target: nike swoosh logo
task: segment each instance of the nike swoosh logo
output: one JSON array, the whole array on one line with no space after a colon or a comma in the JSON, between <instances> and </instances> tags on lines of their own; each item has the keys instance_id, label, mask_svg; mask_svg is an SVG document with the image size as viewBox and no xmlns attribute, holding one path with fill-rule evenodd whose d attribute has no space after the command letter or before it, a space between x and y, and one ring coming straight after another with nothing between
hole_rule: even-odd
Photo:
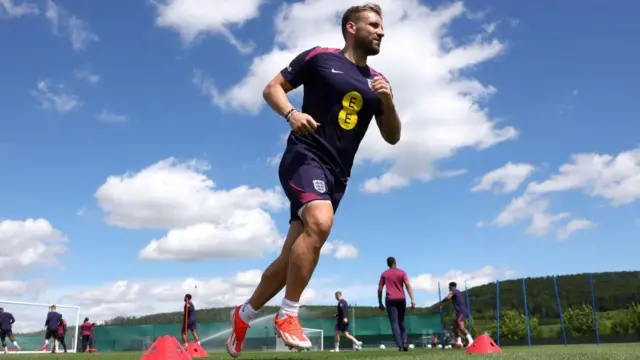
<instances>
[{"instance_id":1,"label":"nike swoosh logo","mask_svg":"<svg viewBox=\"0 0 640 360\"><path fill-rule=\"evenodd\" d=\"M332 68L332 73L344 73L341 71L339 71Z\"/></svg>"}]
</instances>

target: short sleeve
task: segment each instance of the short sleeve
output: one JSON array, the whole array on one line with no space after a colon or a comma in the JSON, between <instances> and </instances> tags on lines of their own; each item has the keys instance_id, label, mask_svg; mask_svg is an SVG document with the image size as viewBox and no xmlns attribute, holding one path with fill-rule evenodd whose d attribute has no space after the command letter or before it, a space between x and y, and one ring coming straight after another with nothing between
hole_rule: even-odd
<instances>
[{"instance_id":1,"label":"short sleeve","mask_svg":"<svg viewBox=\"0 0 640 360\"><path fill-rule=\"evenodd\" d=\"M403 279L405 282L408 281L408 276L406 272L403 272Z\"/></svg>"},{"instance_id":2,"label":"short sleeve","mask_svg":"<svg viewBox=\"0 0 640 360\"><path fill-rule=\"evenodd\" d=\"M287 67L286 67L280 72L283 77L294 89L302 85L306 82L308 76L310 64L309 63L311 53L319 47L315 47L301 53L294 58Z\"/></svg>"},{"instance_id":3,"label":"short sleeve","mask_svg":"<svg viewBox=\"0 0 640 360\"><path fill-rule=\"evenodd\" d=\"M381 275L379 282L379 286L381 286L385 285L385 279L384 275Z\"/></svg>"},{"instance_id":4,"label":"short sleeve","mask_svg":"<svg viewBox=\"0 0 640 360\"><path fill-rule=\"evenodd\" d=\"M374 114L377 117L382 116L384 113L384 109L382 101L380 99L376 99L376 106ZM386 80L388 83L389 81L387 77L382 74L377 72L373 69L372 74L373 77L380 76Z\"/></svg>"}]
</instances>

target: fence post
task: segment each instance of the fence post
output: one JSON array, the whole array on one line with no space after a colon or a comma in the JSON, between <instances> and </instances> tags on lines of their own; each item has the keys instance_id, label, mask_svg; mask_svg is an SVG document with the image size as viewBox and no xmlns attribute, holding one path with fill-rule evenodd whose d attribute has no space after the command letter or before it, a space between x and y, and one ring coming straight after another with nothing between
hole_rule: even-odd
<instances>
[{"instance_id":1,"label":"fence post","mask_svg":"<svg viewBox=\"0 0 640 360\"><path fill-rule=\"evenodd\" d=\"M443 314L443 310L441 304L442 299L441 296L440 282L438 282L438 287L439 303L440 321L441 327L441 331L440 340L441 338L440 345L441 345L443 350L445 349L444 342L444 327Z\"/></svg>"},{"instance_id":2,"label":"fence post","mask_svg":"<svg viewBox=\"0 0 640 360\"><path fill-rule=\"evenodd\" d=\"M599 332L599 331L596 306L594 288L592 274L589 274L590 293L591 295L592 305L592 309L594 324L597 345L600 345Z\"/></svg>"},{"instance_id":3,"label":"fence post","mask_svg":"<svg viewBox=\"0 0 640 360\"><path fill-rule=\"evenodd\" d=\"M500 281L496 279L496 341L498 346L500 346Z\"/></svg>"},{"instance_id":4,"label":"fence post","mask_svg":"<svg viewBox=\"0 0 640 360\"><path fill-rule=\"evenodd\" d=\"M524 306L526 323L527 335L528 346L531 346L530 322L528 308L527 302L526 287L526 281L524 277L523 276L522 281L523 294Z\"/></svg>"},{"instance_id":5,"label":"fence post","mask_svg":"<svg viewBox=\"0 0 640 360\"><path fill-rule=\"evenodd\" d=\"M472 323L470 307L470 302L469 293L466 280L465 281L465 287L466 299L467 311L468 325L468 329L470 336L472 333Z\"/></svg>"},{"instance_id":6,"label":"fence post","mask_svg":"<svg viewBox=\"0 0 640 360\"><path fill-rule=\"evenodd\" d=\"M557 302L557 307L559 314L561 324L561 328L562 332L563 342L565 346L567 345L567 341L564 323L562 310L559 295L557 284L556 277L554 274L552 278L553 279L553 283Z\"/></svg>"}]
</instances>

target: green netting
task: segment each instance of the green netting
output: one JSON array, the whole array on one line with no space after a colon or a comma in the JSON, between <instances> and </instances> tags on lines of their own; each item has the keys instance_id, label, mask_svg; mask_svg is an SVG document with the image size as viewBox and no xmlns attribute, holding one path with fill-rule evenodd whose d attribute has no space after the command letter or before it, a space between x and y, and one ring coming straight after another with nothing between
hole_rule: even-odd
<instances>
[{"instance_id":1,"label":"green netting","mask_svg":"<svg viewBox=\"0 0 640 360\"><path fill-rule=\"evenodd\" d=\"M97 326L95 334L96 347L102 352L115 351L141 351L152 344L161 335L170 335L180 339L181 324L164 325L108 326ZM388 318L384 316L352 319L351 330L358 337L377 341L387 337L391 340L391 329ZM273 328L273 317L265 317L264 320L253 323L247 334L245 349L265 349L274 347L276 343ZM229 323L198 323L198 329L202 345L206 349L218 349L223 347L228 335ZM414 338L440 332L440 320L439 315L416 315L406 317L405 324L409 337ZM303 319L303 326L306 328L323 330L325 344L332 344L335 328L335 319Z\"/></svg>"}]
</instances>

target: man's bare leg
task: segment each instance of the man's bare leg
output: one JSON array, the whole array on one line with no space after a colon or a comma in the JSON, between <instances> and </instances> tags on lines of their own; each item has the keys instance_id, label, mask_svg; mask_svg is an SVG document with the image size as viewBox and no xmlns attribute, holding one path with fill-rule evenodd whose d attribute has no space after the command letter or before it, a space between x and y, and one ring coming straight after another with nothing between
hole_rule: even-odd
<instances>
[{"instance_id":1,"label":"man's bare leg","mask_svg":"<svg viewBox=\"0 0 640 360\"><path fill-rule=\"evenodd\" d=\"M334 349L336 352L339 351L340 333L341 332L337 331L335 333L335 347Z\"/></svg>"},{"instance_id":2,"label":"man's bare leg","mask_svg":"<svg viewBox=\"0 0 640 360\"><path fill-rule=\"evenodd\" d=\"M199 344L200 343L199 341L199 337L197 329L195 329L195 328L191 330L192 335L194 338L195 342Z\"/></svg>"},{"instance_id":3,"label":"man's bare leg","mask_svg":"<svg viewBox=\"0 0 640 360\"><path fill-rule=\"evenodd\" d=\"M473 339L471 335L467 330L464 322L458 322L458 326L459 332L458 330L459 335L461 333L465 336L468 341L468 345L472 344L474 340Z\"/></svg>"},{"instance_id":4,"label":"man's bare leg","mask_svg":"<svg viewBox=\"0 0 640 360\"><path fill-rule=\"evenodd\" d=\"M325 200L319 200L308 203L303 210L302 217L305 226L303 232L295 242L292 247L289 256L288 268L286 280L286 286L285 299L292 303L298 303L304 290L307 286L315 269L319 259L321 249L329 236L333 223L334 215L332 202Z\"/></svg>"},{"instance_id":5,"label":"man's bare leg","mask_svg":"<svg viewBox=\"0 0 640 360\"><path fill-rule=\"evenodd\" d=\"M309 349L313 345L305 334L298 317L300 297L308 284L318 262L321 249L329 236L333 222L333 206L330 200L317 200L307 203L300 213L304 224L304 231L295 242L291 249L286 280L285 296L275 321L275 328L278 336L290 347L301 349Z\"/></svg>"},{"instance_id":6,"label":"man's bare leg","mask_svg":"<svg viewBox=\"0 0 640 360\"><path fill-rule=\"evenodd\" d=\"M289 230L279 256L275 259L263 273L259 284L252 295L247 302L247 306L243 307L240 314L244 321L248 322L253 319L259 310L269 301L283 289L286 283L289 260L289 256L292 246L303 232L304 228L302 222L298 219L291 221Z\"/></svg>"}]
</instances>

